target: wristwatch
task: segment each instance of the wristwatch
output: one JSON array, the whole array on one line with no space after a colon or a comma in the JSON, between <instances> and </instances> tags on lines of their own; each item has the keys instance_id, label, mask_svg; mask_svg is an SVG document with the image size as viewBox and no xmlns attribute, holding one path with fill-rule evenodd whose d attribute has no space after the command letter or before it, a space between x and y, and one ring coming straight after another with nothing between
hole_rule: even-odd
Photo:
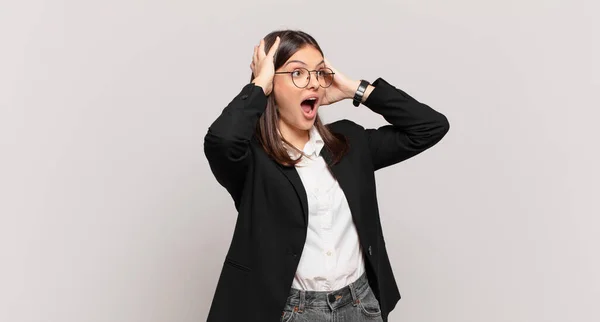
<instances>
[{"instance_id":1,"label":"wristwatch","mask_svg":"<svg viewBox=\"0 0 600 322\"><path fill-rule=\"evenodd\" d=\"M369 82L365 80L361 80L360 84L359 84L358 88L355 93L353 100L353 105L357 107L358 107L361 102L362 102L363 96L369 84Z\"/></svg>"}]
</instances>

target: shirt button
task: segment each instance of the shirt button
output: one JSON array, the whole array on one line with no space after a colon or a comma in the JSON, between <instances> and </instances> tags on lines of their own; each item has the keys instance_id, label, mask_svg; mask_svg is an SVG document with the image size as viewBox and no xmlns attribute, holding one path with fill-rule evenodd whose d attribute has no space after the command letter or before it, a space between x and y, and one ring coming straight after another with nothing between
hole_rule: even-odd
<instances>
[{"instance_id":1,"label":"shirt button","mask_svg":"<svg viewBox=\"0 0 600 322\"><path fill-rule=\"evenodd\" d=\"M331 251L329 251L325 254L327 254L327 256L331 256L332 252L331 254Z\"/></svg>"}]
</instances>

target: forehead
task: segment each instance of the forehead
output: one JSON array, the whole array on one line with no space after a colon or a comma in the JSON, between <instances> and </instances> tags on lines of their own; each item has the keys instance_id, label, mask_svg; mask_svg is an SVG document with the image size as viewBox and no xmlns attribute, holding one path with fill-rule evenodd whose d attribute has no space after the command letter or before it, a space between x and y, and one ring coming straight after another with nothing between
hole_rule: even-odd
<instances>
[{"instance_id":1,"label":"forehead","mask_svg":"<svg viewBox=\"0 0 600 322\"><path fill-rule=\"evenodd\" d=\"M323 57L317 49L312 46L304 46L295 53L288 59L284 65L285 66L294 65L292 66L316 67L323 62Z\"/></svg>"}]
</instances>

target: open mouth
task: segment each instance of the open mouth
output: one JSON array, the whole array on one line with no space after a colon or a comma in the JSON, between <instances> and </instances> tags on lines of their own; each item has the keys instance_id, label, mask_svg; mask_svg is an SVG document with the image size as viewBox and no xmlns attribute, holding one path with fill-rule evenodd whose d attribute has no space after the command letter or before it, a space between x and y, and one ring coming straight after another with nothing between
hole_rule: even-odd
<instances>
[{"instance_id":1,"label":"open mouth","mask_svg":"<svg viewBox=\"0 0 600 322\"><path fill-rule=\"evenodd\" d=\"M309 98L301 102L301 107L306 117L312 118L314 115L316 111L317 98Z\"/></svg>"}]
</instances>

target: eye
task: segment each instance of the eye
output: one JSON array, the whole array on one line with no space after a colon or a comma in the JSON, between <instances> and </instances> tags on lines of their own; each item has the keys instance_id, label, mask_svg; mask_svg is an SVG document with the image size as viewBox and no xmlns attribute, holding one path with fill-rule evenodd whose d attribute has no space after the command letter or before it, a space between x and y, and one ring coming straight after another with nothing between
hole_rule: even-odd
<instances>
[{"instance_id":1,"label":"eye","mask_svg":"<svg viewBox=\"0 0 600 322\"><path fill-rule=\"evenodd\" d=\"M329 75L331 73L327 70L320 70L317 72L318 76L322 76L325 77Z\"/></svg>"},{"instance_id":2,"label":"eye","mask_svg":"<svg viewBox=\"0 0 600 322\"><path fill-rule=\"evenodd\" d=\"M302 73L302 71L300 70L293 70L295 71L291 71L293 72L291 73L293 77L299 77Z\"/></svg>"}]
</instances>

